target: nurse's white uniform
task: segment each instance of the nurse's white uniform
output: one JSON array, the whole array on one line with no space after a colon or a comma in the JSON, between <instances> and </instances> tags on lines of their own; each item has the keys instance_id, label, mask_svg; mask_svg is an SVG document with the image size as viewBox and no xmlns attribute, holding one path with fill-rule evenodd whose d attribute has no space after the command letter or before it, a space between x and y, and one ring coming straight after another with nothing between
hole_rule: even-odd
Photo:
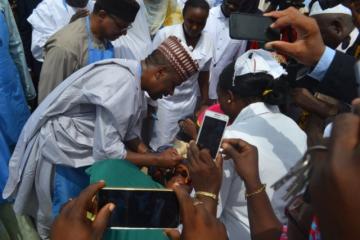
<instances>
[{"instance_id":1,"label":"nurse's white uniform","mask_svg":"<svg viewBox=\"0 0 360 240\"><path fill-rule=\"evenodd\" d=\"M154 125L154 129L152 138L150 142L150 147L155 150L162 146L169 144L174 140L179 129L178 125L178 121L193 114L197 103L198 96L200 95L198 82L199 72L203 71L209 71L209 68L212 57L212 40L204 31L202 34L195 48L191 51L192 58L199 64L199 71L184 82L180 86L176 87L173 96L167 96L157 101L157 109L156 118ZM168 37L173 35L179 38L182 42L186 44L186 41L182 24L166 27L158 31L153 41L153 49L155 49Z\"/></svg>"},{"instance_id":2,"label":"nurse's white uniform","mask_svg":"<svg viewBox=\"0 0 360 240\"><path fill-rule=\"evenodd\" d=\"M258 149L260 179L268 185L266 191L271 201L272 206L278 218L284 221L284 209L286 204L282 199L285 193L286 185L275 193L270 187L280 178L285 175L288 171L303 155L307 148L307 136L298 126L293 120L282 114L280 112L277 106L267 105L262 102L258 102L249 105L241 111L232 125L227 128L224 134L224 139L241 139L257 147ZM224 171L222 184L219 197L218 217L225 224L228 234L230 240L251 240L250 231L245 194L246 190L243 182L236 172L233 161L224 161Z\"/></svg>"},{"instance_id":3,"label":"nurse's white uniform","mask_svg":"<svg viewBox=\"0 0 360 240\"><path fill-rule=\"evenodd\" d=\"M99 160L108 159L120 159L125 157L127 153L123 142L140 137L139 120L141 113L144 109L144 93L140 87L140 63L135 61L109 59L86 66L73 74L59 85L39 106L29 119L24 127L9 164L9 177L3 194L4 198L15 198L14 208L16 212L31 215L36 219L40 235L47 236L52 222L52 202L51 193L54 170L55 165L59 164L76 168L90 165Z\"/></svg>"},{"instance_id":4,"label":"nurse's white uniform","mask_svg":"<svg viewBox=\"0 0 360 240\"><path fill-rule=\"evenodd\" d=\"M238 40L234 40L230 38L229 29L229 19L224 16L221 10L221 5L213 8L210 11L206 26L203 32L207 32L212 39L214 44L213 47L213 55L211 64L210 68L209 91L209 98L214 100L218 98L216 90L220 75L224 68L229 64L234 61L246 51L247 41Z\"/></svg>"},{"instance_id":5,"label":"nurse's white uniform","mask_svg":"<svg viewBox=\"0 0 360 240\"><path fill-rule=\"evenodd\" d=\"M32 26L33 29L32 34L32 39L31 50L34 58L39 61L43 62L43 48L50 37L59 30L70 22L71 17L75 14L78 9L71 6L67 4L65 0L44 0L39 3L27 20ZM90 0L85 8L92 12L94 5L95 1Z\"/></svg>"}]
</instances>

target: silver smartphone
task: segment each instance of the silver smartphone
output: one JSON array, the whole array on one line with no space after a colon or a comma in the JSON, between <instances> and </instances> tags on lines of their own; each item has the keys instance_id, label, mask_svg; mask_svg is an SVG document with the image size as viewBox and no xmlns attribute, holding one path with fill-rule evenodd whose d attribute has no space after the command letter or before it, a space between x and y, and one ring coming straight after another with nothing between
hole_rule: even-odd
<instances>
[{"instance_id":1,"label":"silver smartphone","mask_svg":"<svg viewBox=\"0 0 360 240\"><path fill-rule=\"evenodd\" d=\"M224 132L229 120L228 116L224 114L214 112L209 110L205 112L203 121L197 138L197 145L201 148L205 148L209 150L212 158L215 159L219 151L221 145Z\"/></svg>"}]
</instances>

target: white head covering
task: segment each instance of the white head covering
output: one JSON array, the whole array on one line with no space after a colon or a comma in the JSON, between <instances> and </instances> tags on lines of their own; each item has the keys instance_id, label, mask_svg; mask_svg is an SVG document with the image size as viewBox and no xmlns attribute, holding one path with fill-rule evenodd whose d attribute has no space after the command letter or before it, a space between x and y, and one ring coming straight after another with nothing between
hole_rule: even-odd
<instances>
[{"instance_id":1,"label":"white head covering","mask_svg":"<svg viewBox=\"0 0 360 240\"><path fill-rule=\"evenodd\" d=\"M323 10L320 5L318 1L316 1L311 7L309 16L311 16L323 14L344 14L349 15L351 16L352 14L350 9L341 4L338 5L332 8L330 8Z\"/></svg>"},{"instance_id":2,"label":"white head covering","mask_svg":"<svg viewBox=\"0 0 360 240\"><path fill-rule=\"evenodd\" d=\"M262 49L256 50L250 50L245 53L238 58L235 64L235 68L233 80L237 76L241 76L250 73L266 73L272 76L276 79L283 75L287 75L286 71L276 60L270 52Z\"/></svg>"}]
</instances>

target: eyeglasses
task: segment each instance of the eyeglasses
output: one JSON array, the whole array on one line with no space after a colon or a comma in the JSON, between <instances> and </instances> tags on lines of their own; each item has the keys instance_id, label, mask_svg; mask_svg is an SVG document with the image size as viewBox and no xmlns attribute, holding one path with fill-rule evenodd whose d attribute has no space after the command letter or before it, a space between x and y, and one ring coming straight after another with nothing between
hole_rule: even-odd
<instances>
[{"instance_id":1,"label":"eyeglasses","mask_svg":"<svg viewBox=\"0 0 360 240\"><path fill-rule=\"evenodd\" d=\"M126 27L124 27L124 22L120 20L116 17L117 16L111 15L109 13L109 16L114 22L117 28L121 29L122 34L123 33L126 32L132 28L133 27L132 24L130 24ZM121 23L119 22L121 21Z\"/></svg>"}]
</instances>

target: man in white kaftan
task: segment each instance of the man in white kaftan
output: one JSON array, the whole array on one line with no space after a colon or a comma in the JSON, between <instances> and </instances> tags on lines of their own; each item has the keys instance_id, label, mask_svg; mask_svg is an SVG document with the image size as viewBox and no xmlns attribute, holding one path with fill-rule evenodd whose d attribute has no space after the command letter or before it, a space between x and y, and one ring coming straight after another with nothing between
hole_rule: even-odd
<instances>
[{"instance_id":1,"label":"man in white kaftan","mask_svg":"<svg viewBox=\"0 0 360 240\"><path fill-rule=\"evenodd\" d=\"M52 195L54 187L55 169L57 165L73 168L78 168L92 165L96 161L106 159L126 159L140 166L161 166L165 168L175 166L183 159L174 148L160 154L153 154L148 152L140 137L140 117L146 109L144 90L148 92L153 99L157 99L170 92L198 70L189 50L175 37L169 37L152 53L143 61L109 59L93 63L79 70L66 79L52 92L48 95L29 119L23 129L9 165L9 178L3 192L4 198L15 198L14 209L17 213L27 214L33 216L37 222L37 226L39 233L43 239L47 239L53 218L52 205L56 205ZM67 175L66 180L70 180Z\"/></svg>"},{"instance_id":2,"label":"man in white kaftan","mask_svg":"<svg viewBox=\"0 0 360 240\"><path fill-rule=\"evenodd\" d=\"M143 105L144 94L140 87L140 62L110 59L89 65L72 75L50 94L29 119L22 132L15 150L9 164L9 178L4 191L5 198L17 195L14 205L15 212L22 212L36 217L38 224L46 229L52 221L51 211L52 207L51 191L54 166L58 164L77 168L91 165L96 160L115 158L125 158L127 153L123 142L139 137L140 130L136 127Z\"/></svg>"}]
</instances>

